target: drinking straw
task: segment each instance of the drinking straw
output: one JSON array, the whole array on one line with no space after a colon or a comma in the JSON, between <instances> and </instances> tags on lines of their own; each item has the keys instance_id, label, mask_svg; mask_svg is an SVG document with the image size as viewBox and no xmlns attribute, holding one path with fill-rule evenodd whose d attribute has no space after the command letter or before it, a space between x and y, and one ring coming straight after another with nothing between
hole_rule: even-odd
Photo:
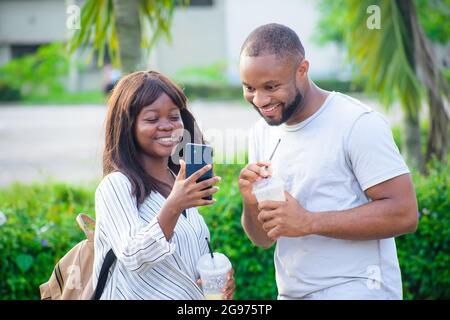
<instances>
[{"instance_id":1,"label":"drinking straw","mask_svg":"<svg viewBox=\"0 0 450 320\"><path fill-rule=\"evenodd\" d=\"M213 251L209 240L206 236L205 239L207 242L207 243L210 253L212 259L214 258Z\"/></svg>"},{"instance_id":2,"label":"drinking straw","mask_svg":"<svg viewBox=\"0 0 450 320\"><path fill-rule=\"evenodd\" d=\"M271 161L274 155L276 150L277 150L279 143L280 145L281 139L280 137L269 159L269 161Z\"/></svg>"},{"instance_id":3,"label":"drinking straw","mask_svg":"<svg viewBox=\"0 0 450 320\"><path fill-rule=\"evenodd\" d=\"M272 159L281 141L281 139L280 137L270 157L268 161L270 162ZM263 167L267 170L268 170L268 166Z\"/></svg>"}]
</instances>

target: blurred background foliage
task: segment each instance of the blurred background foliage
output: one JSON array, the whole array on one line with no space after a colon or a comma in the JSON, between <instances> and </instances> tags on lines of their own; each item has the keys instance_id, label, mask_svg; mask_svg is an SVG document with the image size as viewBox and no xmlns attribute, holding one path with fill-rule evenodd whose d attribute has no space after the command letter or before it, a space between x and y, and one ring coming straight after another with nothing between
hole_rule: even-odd
<instances>
[{"instance_id":1,"label":"blurred background foliage","mask_svg":"<svg viewBox=\"0 0 450 320\"><path fill-rule=\"evenodd\" d=\"M447 133L450 120L450 112L448 108L450 100L449 77L449 66L442 66L435 53L435 45L447 44L450 38L450 4L448 0L376 0L320 0L319 5L321 16L316 33L316 42L324 44L332 41L347 52L348 63L352 65L354 82L362 85L367 92L375 92L379 101L389 110L394 102L399 102L403 112L403 153L409 164L426 174L426 165L433 157L445 163L450 141ZM428 106L428 120L430 124L426 146L426 151L422 152L420 133L421 113L424 104Z\"/></svg>"}]
</instances>

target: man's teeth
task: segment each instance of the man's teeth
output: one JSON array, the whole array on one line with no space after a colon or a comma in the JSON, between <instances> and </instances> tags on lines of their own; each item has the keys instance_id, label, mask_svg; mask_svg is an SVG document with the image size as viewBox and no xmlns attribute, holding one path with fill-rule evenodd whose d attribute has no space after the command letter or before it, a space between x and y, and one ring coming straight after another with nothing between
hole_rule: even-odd
<instances>
[{"instance_id":1,"label":"man's teeth","mask_svg":"<svg viewBox=\"0 0 450 320\"><path fill-rule=\"evenodd\" d=\"M264 112L269 112L273 110L279 106L279 104L276 105L272 107L263 109Z\"/></svg>"}]
</instances>

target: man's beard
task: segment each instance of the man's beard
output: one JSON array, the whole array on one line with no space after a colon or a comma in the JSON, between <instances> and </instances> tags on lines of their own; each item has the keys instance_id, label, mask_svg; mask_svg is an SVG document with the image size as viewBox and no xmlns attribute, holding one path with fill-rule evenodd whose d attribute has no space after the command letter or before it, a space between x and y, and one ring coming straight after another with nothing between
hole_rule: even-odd
<instances>
[{"instance_id":1,"label":"man's beard","mask_svg":"<svg viewBox=\"0 0 450 320\"><path fill-rule=\"evenodd\" d=\"M253 106L257 111L265 120L270 126L277 126L282 124L288 121L291 117L298 109L303 98L299 90L297 88L296 91L296 95L294 99L290 104L285 107L282 106L282 112L281 119L279 120L274 119L270 119L264 116L258 107L257 107L252 103Z\"/></svg>"}]
</instances>

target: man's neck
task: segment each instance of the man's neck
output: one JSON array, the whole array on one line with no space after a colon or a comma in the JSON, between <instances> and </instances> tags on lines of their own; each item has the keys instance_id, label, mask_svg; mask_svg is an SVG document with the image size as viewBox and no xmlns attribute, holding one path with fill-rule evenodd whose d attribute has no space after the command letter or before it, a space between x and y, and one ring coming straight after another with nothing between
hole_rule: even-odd
<instances>
[{"instance_id":1,"label":"man's neck","mask_svg":"<svg viewBox=\"0 0 450 320\"><path fill-rule=\"evenodd\" d=\"M300 107L299 112L294 114L286 123L288 125L294 125L303 121L311 116L320 109L323 104L330 93L330 92L322 89L317 86L310 79L304 91Z\"/></svg>"}]
</instances>

